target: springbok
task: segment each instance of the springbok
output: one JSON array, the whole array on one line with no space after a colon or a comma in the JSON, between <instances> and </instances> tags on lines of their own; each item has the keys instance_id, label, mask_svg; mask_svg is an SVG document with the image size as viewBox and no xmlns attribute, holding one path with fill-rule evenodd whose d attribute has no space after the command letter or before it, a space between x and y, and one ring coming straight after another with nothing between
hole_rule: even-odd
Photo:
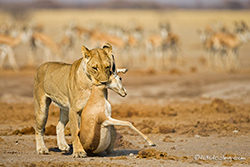
<instances>
[{"instance_id":1,"label":"springbok","mask_svg":"<svg viewBox=\"0 0 250 167\"><path fill-rule=\"evenodd\" d=\"M100 153L104 151L109 154L113 152L115 140L116 140L116 132L114 126L115 125L127 126L134 130L146 140L151 147L156 145L146 136L137 129L128 121L123 121L111 118L111 106L106 97L106 85L102 84L100 85L93 85L92 89L91 94L87 103L81 114L81 120L80 129L78 134L79 138L84 150L88 153L92 154L92 153L96 154ZM122 84L121 78L120 78L115 71L110 79L111 79L111 82L107 84L107 87L113 90L117 93L122 96L126 96L126 91Z\"/></svg>"},{"instance_id":2,"label":"springbok","mask_svg":"<svg viewBox=\"0 0 250 167\"><path fill-rule=\"evenodd\" d=\"M163 40L162 49L163 51L167 51L169 48L171 52L171 62L175 62L177 58L177 56L179 49L180 42L180 38L177 34L172 31L170 23L167 22L165 23L160 24L160 26L163 31L164 32L161 32L166 34L166 38Z\"/></svg>"},{"instance_id":3,"label":"springbok","mask_svg":"<svg viewBox=\"0 0 250 167\"><path fill-rule=\"evenodd\" d=\"M66 58L67 55L74 55L74 48L76 41L76 35L73 28L71 27L73 26L67 25L63 27L64 34L59 44L60 47L62 51L62 54L63 58Z\"/></svg>"},{"instance_id":4,"label":"springbok","mask_svg":"<svg viewBox=\"0 0 250 167\"><path fill-rule=\"evenodd\" d=\"M222 61L225 55L228 60L228 62L230 66L230 70L235 70L236 67L237 69L238 59L238 51L240 46L244 43L250 40L250 32L248 27L245 22L241 22L241 24L236 23L235 25L236 27L235 34L231 33L227 31L221 31L213 33L212 35L207 38L206 38L204 43L205 47L210 53L210 59L212 63L212 65L216 66L216 59L217 61L220 56L221 61ZM226 63L224 59L224 66L226 66ZM219 55L219 57L216 56L217 52ZM229 55L230 52L233 55Z\"/></svg>"},{"instance_id":5,"label":"springbok","mask_svg":"<svg viewBox=\"0 0 250 167\"><path fill-rule=\"evenodd\" d=\"M164 67L165 66L164 59L165 59L164 55L165 55L167 50L170 49L171 53L170 62L173 63L176 61L178 52L179 50L180 40L179 36L171 31L171 28L169 23L163 23L159 25L160 29L160 34L154 34L149 36L146 41L146 47L148 52L151 53L155 52L155 58L156 66ZM148 66L151 66L152 62L152 57L151 59L148 55L147 57L147 62Z\"/></svg>"},{"instance_id":6,"label":"springbok","mask_svg":"<svg viewBox=\"0 0 250 167\"><path fill-rule=\"evenodd\" d=\"M9 61L9 62L14 71L18 71L19 69L19 67L16 61L14 54L14 48L20 44L21 42L26 40L26 34L24 31L20 31L17 36L13 37L9 35L1 34L0 35L0 69L4 68L3 67L4 61L7 56ZM15 34L17 33L15 30Z\"/></svg>"},{"instance_id":7,"label":"springbok","mask_svg":"<svg viewBox=\"0 0 250 167\"><path fill-rule=\"evenodd\" d=\"M33 32L32 36L31 37L31 44L32 50L34 50L38 47L40 47L43 51L44 49L45 60L51 59L53 53L56 57L60 58L61 56L60 50L58 46L52 38L46 34L45 34L41 32Z\"/></svg>"},{"instance_id":8,"label":"springbok","mask_svg":"<svg viewBox=\"0 0 250 167\"><path fill-rule=\"evenodd\" d=\"M30 48L29 51L30 51L29 62L31 64L35 63L34 62L34 54L37 50L39 48L44 52L43 61L54 59L52 57L53 55L57 57L57 59L61 59L61 53L59 47L59 45L48 35L41 31L43 30L42 25L40 26L39 24L39 26L32 24L28 25L26 25L27 39L28 42L27 42Z\"/></svg>"}]
</instances>

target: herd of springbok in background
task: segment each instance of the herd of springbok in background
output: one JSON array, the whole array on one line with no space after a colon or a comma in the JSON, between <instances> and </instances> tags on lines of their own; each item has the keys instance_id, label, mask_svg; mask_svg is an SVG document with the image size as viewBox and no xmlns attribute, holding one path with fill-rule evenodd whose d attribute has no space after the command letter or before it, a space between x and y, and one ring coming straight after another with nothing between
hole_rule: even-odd
<instances>
[{"instance_id":1,"label":"herd of springbok in background","mask_svg":"<svg viewBox=\"0 0 250 167\"><path fill-rule=\"evenodd\" d=\"M74 21L65 24L59 32L62 39L56 41L49 35L45 33L43 25L32 22L26 23L6 22L0 22L0 70L7 66L6 63L16 72L21 68L16 59L17 51L16 47L23 47L27 57L25 60L26 66L35 66L45 61L54 60L69 60L74 55L77 48L84 44L92 48L98 47L107 42L113 45L117 50L117 57L120 57L120 66L124 66L132 68L143 64L144 69L161 70L166 69L177 61L180 56L180 48L181 38L173 29L168 21L159 22L158 29L153 31L146 31L139 23L135 22L126 27L114 25L105 25L102 23L94 23L90 25L82 26ZM239 63L239 50L240 46L250 40L250 31L248 25L243 21L239 22L235 22L233 30L229 30L224 24L218 24L208 25L203 29L197 31L206 54L211 66L216 69L221 68L231 71L237 70Z\"/></svg>"},{"instance_id":2,"label":"herd of springbok in background","mask_svg":"<svg viewBox=\"0 0 250 167\"><path fill-rule=\"evenodd\" d=\"M250 30L247 24L243 21L239 22L235 22L234 25L234 29L232 33L224 24L220 23L220 22L214 25L208 25L203 29L205 30L198 30L198 34L200 35L200 40L201 40L210 60L211 65L216 68L221 67L230 71L234 71L238 68L239 64L239 49L241 45L249 41L250 39Z\"/></svg>"}]
</instances>

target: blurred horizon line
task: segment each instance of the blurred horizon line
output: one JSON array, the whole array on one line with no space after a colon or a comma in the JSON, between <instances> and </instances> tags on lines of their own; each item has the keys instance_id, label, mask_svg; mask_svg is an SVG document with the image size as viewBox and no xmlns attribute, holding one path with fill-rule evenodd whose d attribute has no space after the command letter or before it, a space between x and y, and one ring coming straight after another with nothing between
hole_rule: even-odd
<instances>
[{"instance_id":1,"label":"blurred horizon line","mask_svg":"<svg viewBox=\"0 0 250 167\"><path fill-rule=\"evenodd\" d=\"M172 0L156 0L152 1L146 0L133 0L135 1L129 0L91 0L93 1L87 0L83 1L77 0L65 1L67 0L7 0L9 1L4 0L0 0L0 10L21 10L25 11L31 9L59 9L63 8L82 9L232 9L236 10L245 9L250 9L250 1L246 0L208 0L210 1L202 0L182 0L178 1Z\"/></svg>"}]
</instances>

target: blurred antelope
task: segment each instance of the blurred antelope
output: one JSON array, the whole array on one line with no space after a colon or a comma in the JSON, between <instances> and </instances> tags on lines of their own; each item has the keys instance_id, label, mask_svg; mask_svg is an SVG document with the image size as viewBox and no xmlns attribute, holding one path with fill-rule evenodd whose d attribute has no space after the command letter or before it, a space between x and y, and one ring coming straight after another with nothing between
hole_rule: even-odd
<instances>
[{"instance_id":1,"label":"blurred antelope","mask_svg":"<svg viewBox=\"0 0 250 167\"><path fill-rule=\"evenodd\" d=\"M52 59L54 59L54 55L55 56L59 59L61 59L61 53L58 44L48 35L42 32L42 28L39 28L44 26L40 25L38 27L32 24L26 26L28 36L28 40L31 53L29 54L32 56L28 57L31 59L30 62L34 63L34 54L33 56L31 55L38 51L37 50L39 47L43 52L44 54L43 59L44 61Z\"/></svg>"},{"instance_id":2,"label":"blurred antelope","mask_svg":"<svg viewBox=\"0 0 250 167\"><path fill-rule=\"evenodd\" d=\"M38 48L37 47L41 48L44 52L45 61L46 60L53 59L54 55L60 59L61 55L59 54L61 54L57 44L55 42L51 37L46 34L39 32L34 32L31 38L31 46L33 51L34 51Z\"/></svg>"},{"instance_id":3,"label":"blurred antelope","mask_svg":"<svg viewBox=\"0 0 250 167\"><path fill-rule=\"evenodd\" d=\"M95 29L90 32L90 38L93 44L94 43L95 43L99 45L99 43L107 42L112 44L121 49L124 48L125 44L123 40L121 38L114 35L111 35L96 29Z\"/></svg>"},{"instance_id":4,"label":"blurred antelope","mask_svg":"<svg viewBox=\"0 0 250 167\"><path fill-rule=\"evenodd\" d=\"M69 25L63 27L64 34L59 44L60 47L62 51L63 58L66 58L67 54L72 55L74 55L74 48L76 41L76 36L74 28L76 27L71 27L73 26L69 24Z\"/></svg>"},{"instance_id":5,"label":"blurred antelope","mask_svg":"<svg viewBox=\"0 0 250 167\"><path fill-rule=\"evenodd\" d=\"M10 35L10 33L9 33L11 29L11 27L9 23L10 22L5 21L3 22L1 22L0 25L0 34Z\"/></svg>"},{"instance_id":6,"label":"blurred antelope","mask_svg":"<svg viewBox=\"0 0 250 167\"><path fill-rule=\"evenodd\" d=\"M180 39L178 35L172 32L171 27L169 23L165 23L160 25L163 30L165 29L166 30L165 34L166 32L166 37L163 42L163 51L167 51L165 50L170 49L172 53L171 60L173 62L175 62L176 61L179 48L180 43Z\"/></svg>"},{"instance_id":7,"label":"blurred antelope","mask_svg":"<svg viewBox=\"0 0 250 167\"><path fill-rule=\"evenodd\" d=\"M250 39L250 32L248 27L246 23L245 22L237 23L236 21L235 26L235 32L231 33L224 28L221 31L213 33L213 34L205 39L204 43L205 47L210 53L210 59L213 65L216 66L216 62L220 59L223 63L224 65L224 69L227 65L226 61L227 62L229 63L229 70L234 70L237 68L238 64L238 55L239 47ZM225 59L226 57L226 60L222 60Z\"/></svg>"},{"instance_id":8,"label":"blurred antelope","mask_svg":"<svg viewBox=\"0 0 250 167\"><path fill-rule=\"evenodd\" d=\"M128 28L123 31L124 32L122 38L125 43L125 48L127 53L124 57L123 55L123 59L125 59L125 66L134 67L137 65L142 65L142 61L141 61L143 58L141 54L139 53L144 52L145 52L145 47L144 49L145 44L144 41L145 41L143 32L143 27L138 23L134 21L132 21L129 26Z\"/></svg>"},{"instance_id":9,"label":"blurred antelope","mask_svg":"<svg viewBox=\"0 0 250 167\"><path fill-rule=\"evenodd\" d=\"M173 63L176 61L178 52L179 50L180 39L179 36L171 31L171 28L169 23L163 23L159 25L161 26L160 27L161 32L162 33L149 36L146 41L146 47L149 54L155 53L156 63L157 66L161 68L165 66L165 59L164 55L169 48L171 52L170 62ZM148 65L150 66L151 62L152 64L152 59L151 59L148 57L153 55L148 55L147 58Z\"/></svg>"},{"instance_id":10,"label":"blurred antelope","mask_svg":"<svg viewBox=\"0 0 250 167\"><path fill-rule=\"evenodd\" d=\"M12 29L10 33L12 36L10 35L0 34L0 69L4 68L3 67L4 61L7 56L8 59L10 64L14 71L18 71L19 69L19 67L16 61L14 54L14 48L20 44L20 43L25 41L26 39L27 34L23 31L23 28L21 31L16 29Z\"/></svg>"}]
</instances>

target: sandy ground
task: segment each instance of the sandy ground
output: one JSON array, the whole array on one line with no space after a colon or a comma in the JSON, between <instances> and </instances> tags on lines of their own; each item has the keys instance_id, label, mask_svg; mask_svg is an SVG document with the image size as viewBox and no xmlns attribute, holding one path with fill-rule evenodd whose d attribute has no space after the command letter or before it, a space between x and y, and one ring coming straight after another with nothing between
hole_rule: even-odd
<instances>
[{"instance_id":1,"label":"sandy ground","mask_svg":"<svg viewBox=\"0 0 250 167\"><path fill-rule=\"evenodd\" d=\"M250 166L250 84L249 43L242 46L239 59L240 67L235 73L229 73L225 71L217 71L211 68L204 59L204 53L196 33L196 28L202 28L206 24L219 18L229 24L234 20L245 19L249 24L249 11L223 11L218 12L202 11L198 12L192 11L146 12L145 16L141 10L137 16L146 26L149 21L153 23L165 17L172 22L174 28L182 38L182 58L173 66L165 71L159 72L148 71L147 69L131 69L126 75L122 75L123 81L128 93L127 97L123 98L109 90L109 99L112 106L112 116L119 119L131 121L135 126L149 137L157 146L150 149L144 140L130 129L116 126L118 137L114 154L81 158L72 158L72 148L69 153L62 152L57 148L55 132L55 127L59 118L59 110L56 106L51 105L46 129L45 142L50 151L50 155L37 155L35 149L34 127L35 123L34 110L34 103L32 95L33 87L33 80L36 68L23 68L18 73L8 69L0 72L0 166L105 166L212 166ZM70 19L69 12L77 20L100 20L104 17L115 16L108 22L112 22L116 19L119 24L126 23L129 17L135 16L135 11L129 12L127 17L125 10L120 16L125 19L119 19L112 12L103 11L102 15L91 15L95 12L91 10L80 16L80 11L61 12L57 11L45 11L35 12L32 16L37 20L48 25L44 31L55 35L62 23ZM27 52L20 47L15 50L20 52L16 55L19 64L24 64L22 55ZM65 131L67 142L71 145L71 138L68 125ZM75 60L81 55L77 52L71 59ZM51 23L58 19L58 24ZM90 17L81 17L86 15ZM157 24L149 24L152 26Z\"/></svg>"},{"instance_id":2,"label":"sandy ground","mask_svg":"<svg viewBox=\"0 0 250 167\"><path fill-rule=\"evenodd\" d=\"M56 165L63 166L70 166L85 165L94 166L98 165L107 166L142 166L151 164L157 166L174 166L178 165L182 166L217 165L236 165L250 164L249 157L250 141L249 137L250 121L250 107L249 100L250 88L249 86L250 78L249 74L215 74L211 75L195 74L176 75L165 73L150 75L141 75L141 73L132 71L122 77L128 92L128 96L124 98L119 97L110 91L110 100L113 109L112 114L114 118L131 121L138 128L155 142L157 146L149 150L146 142L139 136L131 130L125 127L116 127L119 134L116 150L112 155L106 156L99 156L73 159L71 155L72 149L70 153L65 153L58 150L56 143L55 129L59 116L59 112L58 108L52 105L50 111L47 126L45 140L46 144L50 151L50 155L36 155L35 148L34 132L33 128L35 123L34 112L34 106L32 96L32 87L35 70L31 69L15 73L8 71L4 71L0 73L1 80L0 85L1 130L0 137L1 144L0 159L1 166L52 166ZM71 143L71 136L66 136L69 144ZM69 135L69 128L67 128L65 133Z\"/></svg>"}]
</instances>

